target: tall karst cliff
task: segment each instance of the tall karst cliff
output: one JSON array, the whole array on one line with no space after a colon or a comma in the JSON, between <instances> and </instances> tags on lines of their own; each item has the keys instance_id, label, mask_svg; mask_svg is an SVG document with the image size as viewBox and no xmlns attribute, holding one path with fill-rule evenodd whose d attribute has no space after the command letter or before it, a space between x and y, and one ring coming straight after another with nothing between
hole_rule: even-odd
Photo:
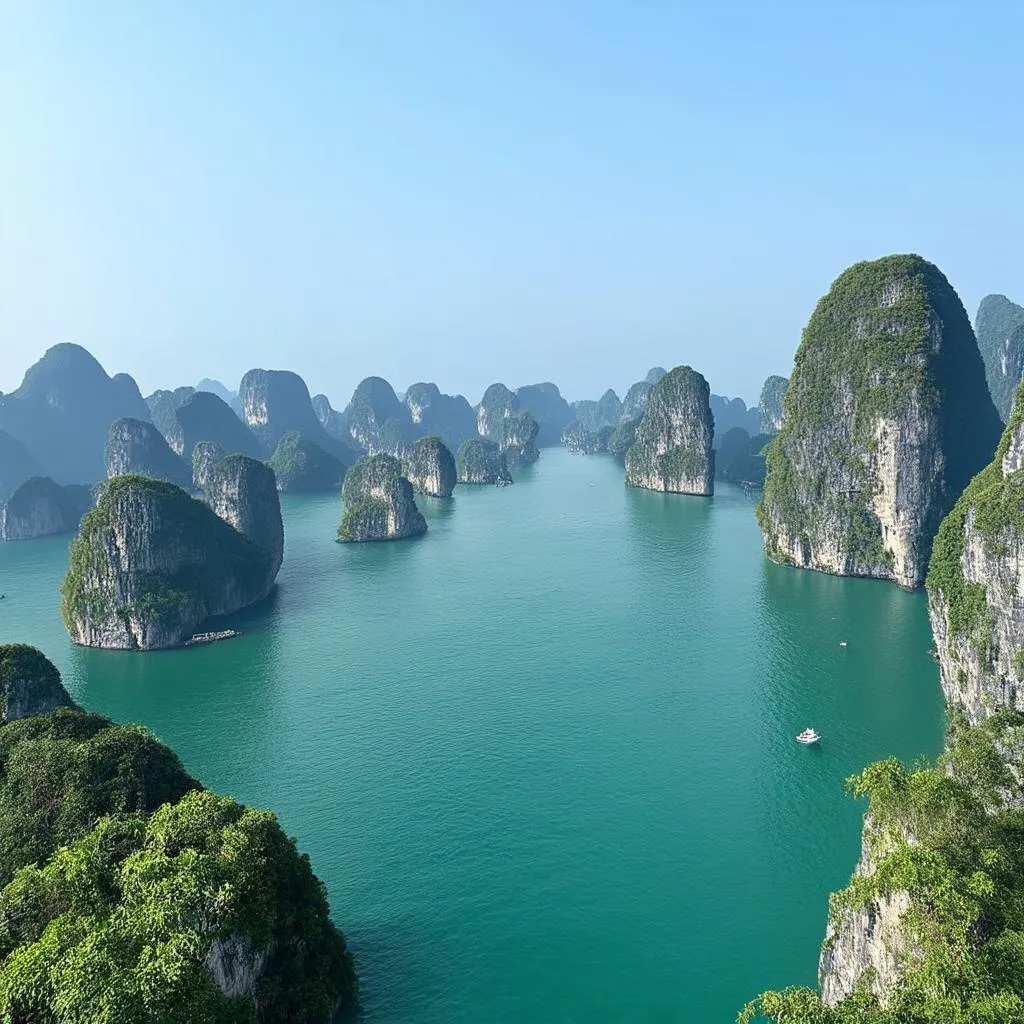
<instances>
[{"instance_id":1,"label":"tall karst cliff","mask_svg":"<svg viewBox=\"0 0 1024 1024\"><path fill-rule=\"evenodd\" d=\"M1011 414L1016 387L1024 378L1024 307L1016 304L1003 295L995 294L982 298L975 321L977 339L984 363L987 381L993 400L1002 419L1006 422Z\"/></svg>"},{"instance_id":2,"label":"tall karst cliff","mask_svg":"<svg viewBox=\"0 0 1024 1024\"><path fill-rule=\"evenodd\" d=\"M21 484L0 506L0 541L29 540L77 530L81 519L93 504L92 489L86 485L60 485L48 477L33 477Z\"/></svg>"},{"instance_id":3,"label":"tall karst cliff","mask_svg":"<svg viewBox=\"0 0 1024 1024\"><path fill-rule=\"evenodd\" d=\"M768 376L763 385L760 396L758 409L760 417L760 432L767 434L775 434L781 429L783 421L783 400L789 382L787 378L778 375Z\"/></svg>"},{"instance_id":4,"label":"tall karst cliff","mask_svg":"<svg viewBox=\"0 0 1024 1024\"><path fill-rule=\"evenodd\" d=\"M427 436L418 439L411 445L404 468L406 477L416 491L432 497L449 498L457 482L457 470L455 458L450 450L438 436Z\"/></svg>"},{"instance_id":5,"label":"tall karst cliff","mask_svg":"<svg viewBox=\"0 0 1024 1024\"><path fill-rule=\"evenodd\" d=\"M437 435L451 451L456 451L463 441L477 436L476 417L472 407L463 395L454 396L441 393L437 385L432 383L415 383L406 390L403 402L409 411L414 431L425 436Z\"/></svg>"},{"instance_id":6,"label":"tall karst cliff","mask_svg":"<svg viewBox=\"0 0 1024 1024\"><path fill-rule=\"evenodd\" d=\"M107 478L132 472L162 479L186 488L191 486L191 468L173 451L163 435L154 424L129 418L122 418L111 424L105 448L105 464Z\"/></svg>"},{"instance_id":7,"label":"tall karst cliff","mask_svg":"<svg viewBox=\"0 0 1024 1024\"><path fill-rule=\"evenodd\" d=\"M480 403L476 408L477 430L480 437L501 444L504 438L504 420L518 410L518 403L515 395L508 387L501 383L494 383L486 389Z\"/></svg>"},{"instance_id":8,"label":"tall karst cliff","mask_svg":"<svg viewBox=\"0 0 1024 1024\"><path fill-rule=\"evenodd\" d=\"M989 396L974 333L958 296L938 268L916 255L898 255L858 264L841 274L815 310L804 332L784 402L784 423L768 450L764 498L757 511L768 557L776 561L832 573L890 579L908 588L923 583L932 543L939 524L973 475L989 460L999 435L999 418Z\"/></svg>"},{"instance_id":9,"label":"tall karst cliff","mask_svg":"<svg viewBox=\"0 0 1024 1024\"><path fill-rule=\"evenodd\" d=\"M408 443L415 435L412 425L412 416L408 407L400 401L389 382L379 377L369 377L359 383L344 413L344 421L347 435L358 448L371 454L382 453L400 457Z\"/></svg>"},{"instance_id":10,"label":"tall karst cliff","mask_svg":"<svg viewBox=\"0 0 1024 1024\"><path fill-rule=\"evenodd\" d=\"M710 390L703 376L688 366L679 366L659 379L653 387L645 405L643 416L637 428L634 442L625 456L626 485L655 490L708 496L714 493L714 455L712 447L714 426L709 404Z\"/></svg>"},{"instance_id":11,"label":"tall karst cliff","mask_svg":"<svg viewBox=\"0 0 1024 1024\"><path fill-rule=\"evenodd\" d=\"M426 520L416 506L412 484L402 473L402 464L394 457L384 452L362 458L350 468L345 477L342 492L345 507L337 538L340 542L354 542L396 540L421 535L427 531Z\"/></svg>"},{"instance_id":12,"label":"tall karst cliff","mask_svg":"<svg viewBox=\"0 0 1024 1024\"><path fill-rule=\"evenodd\" d=\"M346 465L353 461L355 454L349 446L328 433L314 409L307 386L300 376L290 371L254 369L243 375L239 391L243 420L260 442L266 455L272 454L286 433L297 432Z\"/></svg>"},{"instance_id":13,"label":"tall karst cliff","mask_svg":"<svg viewBox=\"0 0 1024 1024\"><path fill-rule=\"evenodd\" d=\"M47 350L43 357L26 372L21 386L12 393L0 396L0 429L18 440L27 448L42 471L60 484L94 483L104 478L104 447L110 423L123 416L149 421L149 411L133 379L122 373L110 378L97 360L82 347L72 344L59 344Z\"/></svg>"},{"instance_id":14,"label":"tall karst cliff","mask_svg":"<svg viewBox=\"0 0 1024 1024\"><path fill-rule=\"evenodd\" d=\"M949 703L963 710L969 721L976 724L1003 708L1024 711L1024 385L1018 389L1017 403L992 462L974 478L943 523L935 541L927 584L930 616L939 660L943 690Z\"/></svg>"},{"instance_id":15,"label":"tall karst cliff","mask_svg":"<svg viewBox=\"0 0 1024 1024\"><path fill-rule=\"evenodd\" d=\"M238 453L255 458L263 457L263 450L255 435L238 416L222 399L210 392L196 391L185 399L174 413L176 426L167 439L174 451L188 463L192 460L193 449L200 442L213 442L229 453Z\"/></svg>"},{"instance_id":16,"label":"tall karst cliff","mask_svg":"<svg viewBox=\"0 0 1024 1024\"><path fill-rule=\"evenodd\" d=\"M558 445L564 430L572 421L574 417L572 408L562 395L558 387L550 382L519 386L515 392L516 410L530 414L539 426L535 440L538 446L543 447Z\"/></svg>"},{"instance_id":17,"label":"tall karst cliff","mask_svg":"<svg viewBox=\"0 0 1024 1024\"><path fill-rule=\"evenodd\" d=\"M237 611L266 597L273 586L279 559L220 518L210 507L174 485L143 476L127 475L113 478L102 485L96 506L84 519L70 552L68 573L62 587L64 620L73 641L86 646L141 650L176 646L189 639L208 618ZM241 515L254 504L242 501ZM269 489L276 503L276 486Z\"/></svg>"}]
</instances>

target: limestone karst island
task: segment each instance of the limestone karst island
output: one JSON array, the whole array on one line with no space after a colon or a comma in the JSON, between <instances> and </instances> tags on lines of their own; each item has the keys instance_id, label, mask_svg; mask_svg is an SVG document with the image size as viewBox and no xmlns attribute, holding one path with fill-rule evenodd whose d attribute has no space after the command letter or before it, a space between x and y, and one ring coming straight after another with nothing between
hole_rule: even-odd
<instances>
[{"instance_id":1,"label":"limestone karst island","mask_svg":"<svg viewBox=\"0 0 1024 1024\"><path fill-rule=\"evenodd\" d=\"M1024 117L1020 105L1024 6L626 3L201 4L13 4L0 15L0 676L0 1024L1024 1024Z\"/></svg>"}]
</instances>

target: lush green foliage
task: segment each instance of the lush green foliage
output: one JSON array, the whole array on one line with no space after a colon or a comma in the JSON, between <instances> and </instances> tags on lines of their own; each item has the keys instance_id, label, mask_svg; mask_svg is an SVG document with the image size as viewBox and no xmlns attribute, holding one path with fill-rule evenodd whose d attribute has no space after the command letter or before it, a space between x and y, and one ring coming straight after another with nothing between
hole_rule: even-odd
<instances>
[{"instance_id":1,"label":"lush green foliage","mask_svg":"<svg viewBox=\"0 0 1024 1024\"><path fill-rule=\"evenodd\" d=\"M502 446L508 465L513 467L529 465L539 458L536 443L540 429L539 424L532 414L526 411L511 412L502 422ZM560 437L564 424L559 429Z\"/></svg>"},{"instance_id":2,"label":"lush green foliage","mask_svg":"<svg viewBox=\"0 0 1024 1024\"><path fill-rule=\"evenodd\" d=\"M110 612L123 617L138 613L172 623L179 617L182 608L223 587L225 579L237 580L243 592L258 591L268 575L271 556L221 519L206 504L194 499L174 484L137 475L115 477L103 484L95 507L82 519L79 534L70 547L68 572L62 584L62 613L69 628L76 619L105 619ZM201 564L192 558L183 561L176 571L137 574L141 596L135 605L110 609L108 595L96 585L98 578L110 572L108 545L115 527L142 504L151 510L149 544L156 550L202 552ZM227 462L227 458L218 463L218 470Z\"/></svg>"},{"instance_id":3,"label":"lush green foliage","mask_svg":"<svg viewBox=\"0 0 1024 1024\"><path fill-rule=\"evenodd\" d=\"M765 381L759 398L760 430L765 433L774 434L779 429L783 416L783 403L786 390L789 382L788 378L777 375L771 375Z\"/></svg>"},{"instance_id":4,"label":"lush green foliage","mask_svg":"<svg viewBox=\"0 0 1024 1024\"><path fill-rule=\"evenodd\" d=\"M433 496L449 497L457 482L457 470L455 458L449 449L438 436L429 435L418 439L411 445L403 471L413 485L414 489L424 491L428 480L431 487L438 486L440 491Z\"/></svg>"},{"instance_id":5,"label":"lush green foliage","mask_svg":"<svg viewBox=\"0 0 1024 1024\"><path fill-rule=\"evenodd\" d=\"M20 867L45 860L54 850L84 834L101 815L119 812L152 812L163 803L176 800L199 785L185 772L177 756L140 726L119 726L102 717L73 709L59 709L47 715L35 715L0 727L0 885L6 884ZM56 670L36 649L26 648L38 657L59 682Z\"/></svg>"},{"instance_id":6,"label":"lush green foliage","mask_svg":"<svg viewBox=\"0 0 1024 1024\"><path fill-rule=\"evenodd\" d=\"M212 1024L327 1023L334 1005L354 1003L356 982L344 939L331 923L323 887L270 813L249 809L206 792L184 770L175 754L139 726L120 726L76 708L61 708L0 726L0 1020L10 1024ZM37 650L13 644L0 649L0 682L32 675L46 685L60 685L58 672ZM237 968L251 966L252 996L228 997L217 988L210 965L232 950Z\"/></svg>"},{"instance_id":7,"label":"lush green foliage","mask_svg":"<svg viewBox=\"0 0 1024 1024\"><path fill-rule=\"evenodd\" d=\"M938 417L938 433L944 460L945 483L930 522L922 524L924 555L945 511L986 461L996 443L999 421L984 386L983 369L971 327L958 297L938 268L917 256L907 254L858 264L843 272L817 306L803 334L790 383L784 395L784 424L767 452L767 477L758 515L770 558L785 559L776 542L778 530L809 545L822 529L830 531L829 539L861 566L884 564L881 525L871 508L876 486L870 459L876 447L874 424L881 418L896 418L914 405L916 415ZM941 346L933 347L934 328L941 330ZM849 406L852 414L836 414Z\"/></svg>"},{"instance_id":8,"label":"lush green foliage","mask_svg":"<svg viewBox=\"0 0 1024 1024\"><path fill-rule=\"evenodd\" d=\"M391 454L380 453L359 459L346 473L342 490L345 508L336 539L342 542L394 539L426 532L426 521L416 507L412 486L402 474L402 464Z\"/></svg>"},{"instance_id":9,"label":"lush green foliage","mask_svg":"<svg viewBox=\"0 0 1024 1024\"><path fill-rule=\"evenodd\" d=\"M835 1008L823 1008L817 993L803 988L763 994L740 1014L740 1021L751 1021L757 1013L781 1024L974 1024L1024 1020L1024 814L1020 779L1024 761L1024 715L1004 710L974 729L954 716L947 749L934 767L905 768L893 758L874 764L848 782L853 795L868 798L868 832L875 871L854 878L847 889L833 897L832 914L839 917L881 895L900 891L910 895L910 907L900 920L905 937L902 983L887 996L884 1009L866 990L850 996Z\"/></svg>"},{"instance_id":10,"label":"lush green foliage","mask_svg":"<svg viewBox=\"0 0 1024 1024\"><path fill-rule=\"evenodd\" d=\"M280 491L309 492L332 490L339 487L345 471L343 463L315 443L295 430L283 435L269 463L274 472Z\"/></svg>"},{"instance_id":11,"label":"lush green foliage","mask_svg":"<svg viewBox=\"0 0 1024 1024\"><path fill-rule=\"evenodd\" d=\"M257 1021L251 1000L222 994L205 966L214 942L230 938L252 954L271 949L268 967L255 989L263 1021L327 1022L337 1001L354 996L355 982L343 937L329 924L323 888L270 813L252 810L205 792L190 792L176 803L164 805L148 818L134 813L104 817L78 840L57 852L46 866L24 868L0 896L0 1017L7 1020L81 1024L198 1021L228 1024Z\"/></svg>"},{"instance_id":12,"label":"lush green foliage","mask_svg":"<svg viewBox=\"0 0 1024 1024\"><path fill-rule=\"evenodd\" d=\"M973 510L973 527L993 549L1000 543L999 536L1005 528L1012 528L1018 533L1024 533L1024 472L1019 471L1004 478L1001 465L1014 435L1024 421L1024 383L1017 388L1016 402L992 462L972 480L940 527L933 546L926 585L930 593L943 595L951 631L969 640L983 657L988 652L992 622L987 607L986 585L979 583L969 583L964 579L962 563L967 515Z\"/></svg>"}]
</instances>

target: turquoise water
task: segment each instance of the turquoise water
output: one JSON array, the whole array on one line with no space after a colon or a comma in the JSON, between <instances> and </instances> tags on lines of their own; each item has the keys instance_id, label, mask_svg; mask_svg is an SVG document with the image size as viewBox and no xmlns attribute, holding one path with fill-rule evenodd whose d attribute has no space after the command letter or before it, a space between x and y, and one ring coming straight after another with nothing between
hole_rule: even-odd
<instances>
[{"instance_id":1,"label":"turquoise water","mask_svg":"<svg viewBox=\"0 0 1024 1024\"><path fill-rule=\"evenodd\" d=\"M286 555L276 595L266 607L241 617L245 636L209 647L138 655L71 648L60 622L57 589L65 568L68 537L0 546L0 640L36 643L58 664L75 699L118 720L143 722L178 751L189 770L215 790L276 811L328 887L334 915L355 950L366 1022L728 1022L745 1000L765 987L814 982L829 892L845 884L858 854L860 807L843 795L843 778L877 757L934 755L941 745L942 711L924 598L882 583L840 579L773 566L763 559L751 501L729 488L709 500L627 490L615 461L549 450L509 488L459 489L447 508L422 501L431 529L422 541L343 547L333 542L340 509L334 497L285 499ZM799 747L792 736L808 724L824 735L820 749Z\"/></svg>"}]
</instances>

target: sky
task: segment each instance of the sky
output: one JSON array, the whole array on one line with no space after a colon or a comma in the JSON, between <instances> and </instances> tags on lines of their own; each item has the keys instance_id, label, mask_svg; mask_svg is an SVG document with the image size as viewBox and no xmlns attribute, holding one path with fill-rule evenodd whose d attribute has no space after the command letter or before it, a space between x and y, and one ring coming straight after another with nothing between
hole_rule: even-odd
<instances>
[{"instance_id":1,"label":"sky","mask_svg":"<svg viewBox=\"0 0 1024 1024\"><path fill-rule=\"evenodd\" d=\"M1024 3L932 0L695 3L652 0L371 0L327 3L185 0L166 3L0 0L0 391L10 391L49 345L72 340L90 349L110 373L130 372L145 393L212 376L234 387L249 367L293 369L341 408L363 376L384 375L398 388L423 379L476 402L488 384L554 381L570 400L624 390L654 365L691 364L717 392L755 402L767 374L788 375L803 326L817 301L846 265L894 252L919 252L946 272L972 317L983 294L1002 292L1024 303Z\"/></svg>"}]
</instances>

